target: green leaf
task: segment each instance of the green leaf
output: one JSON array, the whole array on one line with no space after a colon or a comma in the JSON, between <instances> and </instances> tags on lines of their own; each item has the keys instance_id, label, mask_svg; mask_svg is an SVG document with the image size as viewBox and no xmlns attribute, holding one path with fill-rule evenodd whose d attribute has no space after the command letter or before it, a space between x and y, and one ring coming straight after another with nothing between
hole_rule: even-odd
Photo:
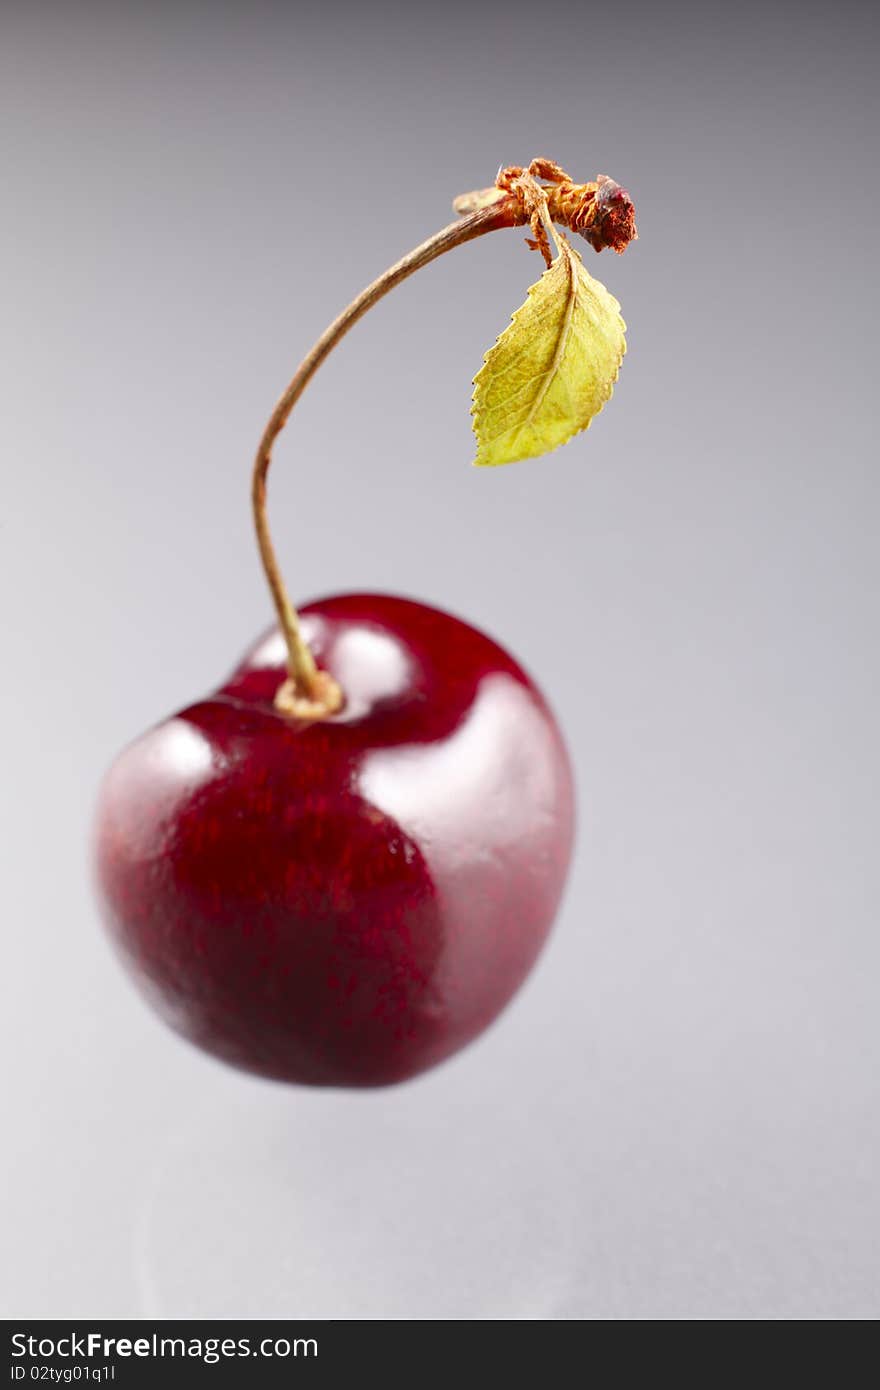
<instances>
[{"instance_id":1,"label":"green leaf","mask_svg":"<svg viewBox=\"0 0 880 1390\"><path fill-rule=\"evenodd\" d=\"M586 428L611 395L626 348L625 327L617 300L584 269L579 254L560 236L558 253L487 355L474 383L472 414L477 446L476 466L496 466L538 456L555 449Z\"/></svg>"}]
</instances>

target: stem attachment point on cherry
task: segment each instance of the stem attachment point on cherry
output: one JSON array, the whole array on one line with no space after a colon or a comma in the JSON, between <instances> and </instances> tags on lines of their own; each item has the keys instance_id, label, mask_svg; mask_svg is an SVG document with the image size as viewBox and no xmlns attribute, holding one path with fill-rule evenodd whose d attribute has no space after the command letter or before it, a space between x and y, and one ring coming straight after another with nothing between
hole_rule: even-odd
<instances>
[{"instance_id":1,"label":"stem attachment point on cherry","mask_svg":"<svg viewBox=\"0 0 880 1390\"><path fill-rule=\"evenodd\" d=\"M316 670L311 695L303 695L292 677L288 677L279 688L275 696L274 705L279 712L294 718L306 721L320 720L339 712L344 703L344 696L340 686L327 671Z\"/></svg>"}]
</instances>

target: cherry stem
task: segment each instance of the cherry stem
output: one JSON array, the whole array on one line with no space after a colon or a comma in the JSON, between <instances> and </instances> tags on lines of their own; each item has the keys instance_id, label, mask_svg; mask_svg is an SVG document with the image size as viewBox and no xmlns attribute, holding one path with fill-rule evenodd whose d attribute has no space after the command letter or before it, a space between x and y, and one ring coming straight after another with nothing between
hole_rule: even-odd
<instances>
[{"instance_id":1,"label":"cherry stem","mask_svg":"<svg viewBox=\"0 0 880 1390\"><path fill-rule=\"evenodd\" d=\"M274 697L279 711L302 719L321 719L336 713L343 704L343 693L329 673L319 670L301 630L298 614L290 601L275 554L267 519L267 477L274 445L298 399L323 361L354 324L393 288L444 253L493 230L530 223L536 240L528 242L551 263L550 240L560 247L552 224L555 220L584 236L597 252L608 246L620 253L636 235L632 203L624 189L608 177L600 174L595 182L577 186L553 160L534 159L527 169L511 165L499 171L495 187L460 196L454 205L461 216L403 257L366 288L325 331L298 368L276 405L263 434L254 463L252 482L253 511L260 555L288 652L288 677Z\"/></svg>"},{"instance_id":2,"label":"cherry stem","mask_svg":"<svg viewBox=\"0 0 880 1390\"><path fill-rule=\"evenodd\" d=\"M276 557L267 518L267 478L274 445L304 389L335 346L364 314L400 283L441 255L492 230L515 225L522 218L512 198L502 198L490 206L479 209L440 230L393 265L361 293L325 331L301 363L275 407L265 429L254 462L252 478L253 513L260 556L287 649L289 677L276 694L276 708L298 718L321 719L338 712L343 702L343 692L327 672L320 671L302 634L299 617L289 597Z\"/></svg>"}]
</instances>

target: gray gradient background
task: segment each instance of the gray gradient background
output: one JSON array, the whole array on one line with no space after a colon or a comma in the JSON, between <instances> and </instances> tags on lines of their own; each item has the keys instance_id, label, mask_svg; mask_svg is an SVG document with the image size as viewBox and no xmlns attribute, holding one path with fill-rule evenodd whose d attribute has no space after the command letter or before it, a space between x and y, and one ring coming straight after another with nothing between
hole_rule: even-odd
<instances>
[{"instance_id":1,"label":"gray gradient background","mask_svg":"<svg viewBox=\"0 0 880 1390\"><path fill-rule=\"evenodd\" d=\"M866 4L534 7L518 5L389 6L2 6L2 495L0 581L3 608L2 1009L8 1129L2 1145L5 1315L280 1315L603 1318L873 1318L878 1310L878 635L876 9ZM116 749L145 726L212 686L270 617L248 522L248 468L264 417L300 355L350 296L400 253L448 220L450 197L539 152L588 177L607 171L633 190L642 238L626 255L586 261L623 303L631 345L614 401L587 435L545 461L484 473L470 469L469 378L540 267L511 232L454 253L378 307L314 383L277 455L271 514L295 594L390 588L448 607L493 632L539 674L570 737L581 803L578 855L558 928L536 972L505 1018L469 1051L418 1083L372 1095L299 1092L249 1080L204 1058L166 1032L133 993L100 934L89 886L86 842L96 782Z\"/></svg>"}]
</instances>

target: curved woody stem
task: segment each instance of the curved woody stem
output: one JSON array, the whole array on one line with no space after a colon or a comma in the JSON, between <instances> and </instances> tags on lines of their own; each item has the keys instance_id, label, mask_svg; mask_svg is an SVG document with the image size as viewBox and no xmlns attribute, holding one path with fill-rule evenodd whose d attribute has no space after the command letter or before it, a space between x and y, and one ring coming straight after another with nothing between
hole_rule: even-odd
<instances>
[{"instance_id":1,"label":"curved woody stem","mask_svg":"<svg viewBox=\"0 0 880 1390\"><path fill-rule=\"evenodd\" d=\"M499 227L512 225L509 209L501 204L479 210L446 227L407 254L372 283L328 327L302 362L276 405L267 424L255 458L252 477L252 505L259 552L287 649L289 678L277 693L276 704L280 710L302 718L320 718L336 712L342 706L342 692L329 674L319 670L301 631L298 613L291 602L277 560L267 518L267 478L274 445L303 391L331 351L360 318L393 288L444 253Z\"/></svg>"},{"instance_id":2,"label":"curved woody stem","mask_svg":"<svg viewBox=\"0 0 880 1390\"><path fill-rule=\"evenodd\" d=\"M534 176L553 179L551 216L582 232L598 251L604 244L622 250L610 234L611 222L606 213L609 196L602 182L574 186L561 169L547 161L535 160L527 171L517 168L501 171L496 187L458 198L454 206L464 215L412 250L367 287L328 327L302 362L276 405L267 424L255 458L252 477L252 505L259 552L288 652L288 678L276 694L275 705L282 712L301 719L322 719L336 713L343 705L344 694L329 673L319 670L301 631L299 616L291 602L277 560L267 519L267 478L274 445L304 389L335 346L364 314L400 283L444 253L489 232L530 222L538 201L545 226L549 222L546 191L536 184ZM631 220L631 204L623 189L613 196L625 198ZM614 191L620 188L610 180L604 180ZM627 240L636 234L633 222Z\"/></svg>"}]
</instances>

